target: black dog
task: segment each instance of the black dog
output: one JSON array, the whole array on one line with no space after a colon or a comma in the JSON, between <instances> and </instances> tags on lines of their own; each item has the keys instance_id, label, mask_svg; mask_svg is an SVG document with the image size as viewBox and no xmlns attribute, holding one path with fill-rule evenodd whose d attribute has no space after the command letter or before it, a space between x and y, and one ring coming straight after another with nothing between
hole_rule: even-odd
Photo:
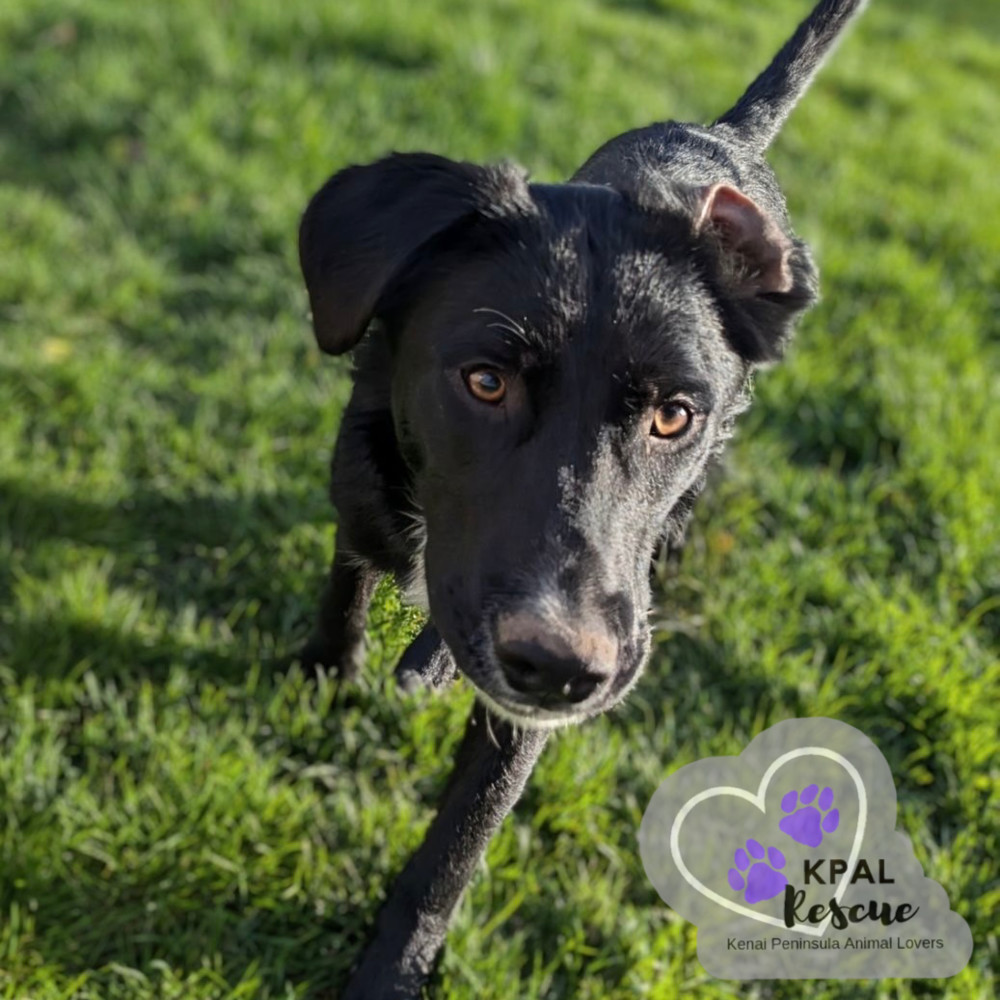
<instances>
[{"instance_id":1,"label":"black dog","mask_svg":"<svg viewBox=\"0 0 1000 1000\"><path fill-rule=\"evenodd\" d=\"M333 458L331 496L340 514L336 555L308 659L350 675L360 663L367 605L379 575L390 572L430 608L430 621L397 668L402 683L442 684L460 671L477 689L476 707L438 817L381 911L376 932L345 995L370 998L415 996L441 946L449 916L492 832L514 804L551 728L598 714L620 700L635 682L648 655L649 559L663 539L678 540L710 464L748 403L752 369L780 357L797 318L816 298L817 274L806 246L792 234L780 189L762 155L861 0L823 0L733 109L709 128L661 122L606 143L565 185L530 184L514 166L475 166L425 154L403 154L337 173L313 198L301 223L300 254L320 347L336 355L356 346L354 388Z\"/></svg>"}]
</instances>

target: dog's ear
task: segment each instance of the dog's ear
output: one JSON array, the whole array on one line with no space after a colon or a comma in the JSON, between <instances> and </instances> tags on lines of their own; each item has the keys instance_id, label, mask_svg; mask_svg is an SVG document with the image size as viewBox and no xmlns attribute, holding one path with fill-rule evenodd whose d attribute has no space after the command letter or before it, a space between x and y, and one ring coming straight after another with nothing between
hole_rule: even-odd
<instances>
[{"instance_id":1,"label":"dog's ear","mask_svg":"<svg viewBox=\"0 0 1000 1000\"><path fill-rule=\"evenodd\" d=\"M789 292L793 286L789 259L792 248L791 240L772 219L749 198L736 189L725 184L716 184L702 190L699 216L696 222L696 232L711 232L718 240L730 273L730 279L737 294L748 295Z\"/></svg>"},{"instance_id":2,"label":"dog's ear","mask_svg":"<svg viewBox=\"0 0 1000 1000\"><path fill-rule=\"evenodd\" d=\"M759 363L776 360L781 356L799 314L817 299L818 277L807 248L802 242L788 235L776 220L743 193L726 184L715 184L699 190L695 212L695 233L706 240L712 251L726 319L726 330L734 347L748 362Z\"/></svg>"},{"instance_id":3,"label":"dog's ear","mask_svg":"<svg viewBox=\"0 0 1000 1000\"><path fill-rule=\"evenodd\" d=\"M430 240L471 215L495 218L534 211L524 172L512 165L480 166L428 154L395 154L368 166L352 166L334 175L312 199L302 219L299 236L300 261L310 300L316 337L321 350L338 355L353 347L362 336L392 280L401 273L412 256Z\"/></svg>"}]
</instances>

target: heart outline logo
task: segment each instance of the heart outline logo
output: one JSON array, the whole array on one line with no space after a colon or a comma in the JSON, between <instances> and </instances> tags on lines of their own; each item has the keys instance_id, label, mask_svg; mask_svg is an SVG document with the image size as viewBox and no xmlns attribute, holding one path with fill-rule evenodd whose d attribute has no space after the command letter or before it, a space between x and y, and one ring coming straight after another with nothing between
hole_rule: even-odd
<instances>
[{"instance_id":1,"label":"heart outline logo","mask_svg":"<svg viewBox=\"0 0 1000 1000\"><path fill-rule=\"evenodd\" d=\"M792 930L815 937L822 937L832 920L832 914L828 914L821 923L814 927L799 926L787 927L784 921L767 914L756 912L746 906L724 897L704 884L684 863L680 850L680 831L684 821L697 806L710 799L726 795L736 797L751 803L766 817L767 811L764 804L766 791L775 774L790 761L809 756L818 756L835 762L851 776L858 796L858 820L846 870L834 892L834 898L839 904L845 892L860 856L867 820L867 793L860 774L851 761L836 751L820 746L807 746L788 751L774 760L765 772L758 786L756 794L734 786L715 786L701 791L685 802L675 817L670 830L670 852L672 860L685 881L700 894L730 911L779 928L784 931Z\"/></svg>"}]
</instances>

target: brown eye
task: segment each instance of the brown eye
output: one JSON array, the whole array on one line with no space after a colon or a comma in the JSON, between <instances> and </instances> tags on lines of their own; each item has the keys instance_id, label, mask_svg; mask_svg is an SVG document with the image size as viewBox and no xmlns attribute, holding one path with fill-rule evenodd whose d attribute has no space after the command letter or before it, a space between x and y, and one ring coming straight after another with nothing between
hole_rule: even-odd
<instances>
[{"instance_id":1,"label":"brown eye","mask_svg":"<svg viewBox=\"0 0 1000 1000\"><path fill-rule=\"evenodd\" d=\"M466 385L473 396L481 401L492 404L498 404L504 399L507 388L506 380L502 375L493 369L484 367L471 370L465 376Z\"/></svg>"},{"instance_id":2,"label":"brown eye","mask_svg":"<svg viewBox=\"0 0 1000 1000\"><path fill-rule=\"evenodd\" d=\"M674 438L680 436L690 425L693 415L691 410L685 405L678 402L671 402L656 408L650 432L653 436L663 438Z\"/></svg>"}]
</instances>

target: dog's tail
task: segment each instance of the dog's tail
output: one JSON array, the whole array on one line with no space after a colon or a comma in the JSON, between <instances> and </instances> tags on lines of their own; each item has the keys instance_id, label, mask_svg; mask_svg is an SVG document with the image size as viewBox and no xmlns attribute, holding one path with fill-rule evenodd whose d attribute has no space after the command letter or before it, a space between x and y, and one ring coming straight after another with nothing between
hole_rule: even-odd
<instances>
[{"instance_id":1,"label":"dog's tail","mask_svg":"<svg viewBox=\"0 0 1000 1000\"><path fill-rule=\"evenodd\" d=\"M782 125L848 24L864 7L868 0L821 0L778 53L768 67L758 76L733 108L717 120L716 125L727 125L736 131L738 137L761 154L778 134Z\"/></svg>"}]
</instances>

